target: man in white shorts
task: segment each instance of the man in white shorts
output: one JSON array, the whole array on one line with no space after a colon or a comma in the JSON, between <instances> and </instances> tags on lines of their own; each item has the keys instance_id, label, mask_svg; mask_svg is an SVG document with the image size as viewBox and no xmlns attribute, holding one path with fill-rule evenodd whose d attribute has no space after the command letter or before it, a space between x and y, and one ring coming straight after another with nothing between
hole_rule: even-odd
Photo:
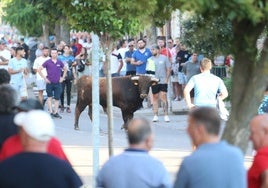
<instances>
[{"instance_id":1,"label":"man in white shorts","mask_svg":"<svg viewBox=\"0 0 268 188\"><path fill-rule=\"evenodd\" d=\"M41 66L42 68L42 64L49 59L50 59L49 54L49 49L48 47L44 47L42 50L42 55L36 58L33 65L33 70L35 71L36 75L36 84L38 91L38 98L41 104L45 103L44 102L44 98L43 93L46 88L46 83L45 81L40 75L37 71ZM46 69L42 69L42 72L45 77L47 74Z\"/></svg>"}]
</instances>

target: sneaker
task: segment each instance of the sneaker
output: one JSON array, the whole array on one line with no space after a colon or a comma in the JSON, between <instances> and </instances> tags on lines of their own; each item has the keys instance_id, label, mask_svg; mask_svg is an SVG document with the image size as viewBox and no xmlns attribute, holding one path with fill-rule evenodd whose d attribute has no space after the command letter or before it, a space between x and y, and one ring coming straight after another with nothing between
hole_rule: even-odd
<instances>
[{"instance_id":1,"label":"sneaker","mask_svg":"<svg viewBox=\"0 0 268 188\"><path fill-rule=\"evenodd\" d=\"M64 107L60 107L60 113L63 113L64 111Z\"/></svg>"},{"instance_id":2,"label":"sneaker","mask_svg":"<svg viewBox=\"0 0 268 188\"><path fill-rule=\"evenodd\" d=\"M170 120L168 116L166 114L164 117L165 122L170 122Z\"/></svg>"},{"instance_id":3,"label":"sneaker","mask_svg":"<svg viewBox=\"0 0 268 188\"><path fill-rule=\"evenodd\" d=\"M158 116L156 114L153 119L153 122L157 122L158 120Z\"/></svg>"},{"instance_id":4,"label":"sneaker","mask_svg":"<svg viewBox=\"0 0 268 188\"><path fill-rule=\"evenodd\" d=\"M50 113L51 118L54 118L54 114L52 113Z\"/></svg>"},{"instance_id":5,"label":"sneaker","mask_svg":"<svg viewBox=\"0 0 268 188\"><path fill-rule=\"evenodd\" d=\"M70 107L67 107L66 110L67 113L71 113Z\"/></svg>"},{"instance_id":6,"label":"sneaker","mask_svg":"<svg viewBox=\"0 0 268 188\"><path fill-rule=\"evenodd\" d=\"M61 117L58 113L54 113L56 114L53 114L55 118L57 118L62 119L62 115Z\"/></svg>"}]
</instances>

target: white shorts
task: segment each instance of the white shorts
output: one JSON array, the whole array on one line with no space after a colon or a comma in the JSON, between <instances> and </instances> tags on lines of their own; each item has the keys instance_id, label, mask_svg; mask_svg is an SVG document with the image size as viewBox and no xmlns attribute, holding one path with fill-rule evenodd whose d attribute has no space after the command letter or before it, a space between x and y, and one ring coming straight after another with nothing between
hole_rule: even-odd
<instances>
[{"instance_id":1,"label":"white shorts","mask_svg":"<svg viewBox=\"0 0 268 188\"><path fill-rule=\"evenodd\" d=\"M171 82L178 82L178 75L176 74L177 75L172 75L171 78Z\"/></svg>"},{"instance_id":2,"label":"white shorts","mask_svg":"<svg viewBox=\"0 0 268 188\"><path fill-rule=\"evenodd\" d=\"M14 83L10 82L10 84L16 91L19 98L24 97L28 97L28 94L27 87L25 79L23 79L21 83Z\"/></svg>"},{"instance_id":3,"label":"white shorts","mask_svg":"<svg viewBox=\"0 0 268 188\"><path fill-rule=\"evenodd\" d=\"M178 75L178 80L179 84L186 84L187 83L186 79L186 75L182 72L179 72Z\"/></svg>"},{"instance_id":4,"label":"white shorts","mask_svg":"<svg viewBox=\"0 0 268 188\"><path fill-rule=\"evenodd\" d=\"M44 79L37 79L35 83L36 83L37 90L45 90L46 88L46 83Z\"/></svg>"}]
</instances>

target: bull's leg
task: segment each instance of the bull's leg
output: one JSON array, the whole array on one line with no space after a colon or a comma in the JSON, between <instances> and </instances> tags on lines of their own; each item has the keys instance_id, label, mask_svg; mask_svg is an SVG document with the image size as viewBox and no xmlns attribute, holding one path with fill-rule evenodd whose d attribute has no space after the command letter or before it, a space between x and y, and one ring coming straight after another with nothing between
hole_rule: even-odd
<instances>
[{"instance_id":1,"label":"bull's leg","mask_svg":"<svg viewBox=\"0 0 268 188\"><path fill-rule=\"evenodd\" d=\"M75 109L75 121L74 128L75 130L79 130L79 128L78 124L80 115L84 110L86 108L87 104L77 101Z\"/></svg>"},{"instance_id":2,"label":"bull's leg","mask_svg":"<svg viewBox=\"0 0 268 188\"><path fill-rule=\"evenodd\" d=\"M121 110L124 123L121 128L121 129L125 129L127 132L127 125L129 121L133 119L134 113L132 112L127 112L127 110Z\"/></svg>"}]
</instances>

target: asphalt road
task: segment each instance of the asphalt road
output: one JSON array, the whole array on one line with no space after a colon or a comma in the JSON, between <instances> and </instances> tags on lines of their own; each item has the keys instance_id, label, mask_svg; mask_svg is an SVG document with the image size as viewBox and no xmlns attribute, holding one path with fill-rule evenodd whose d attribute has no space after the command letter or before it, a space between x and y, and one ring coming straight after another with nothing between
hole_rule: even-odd
<instances>
[{"instance_id":1,"label":"asphalt road","mask_svg":"<svg viewBox=\"0 0 268 188\"><path fill-rule=\"evenodd\" d=\"M93 158L92 147L93 140L92 135L92 127L91 122L87 114L87 109L81 114L79 124L80 130L78 131L74 130L74 111L75 105L72 101L71 108L72 112L70 113L65 112L61 114L63 118L61 119L54 119L56 126L56 131L58 139L61 141L65 151L74 168L83 180L87 187L91 187L93 178L92 175L92 168L93 164L92 159ZM171 179L173 180L179 166L181 159L191 151L191 144L186 132L186 127L187 115L178 115L170 114L170 122L168 123L164 122L163 115L160 110L159 122L154 123L152 122L155 138L154 147L151 154L159 159L164 163L170 174ZM114 120L113 141L114 153L117 154L123 151L127 146L126 133L120 128L123 122L119 108L114 107ZM107 118L107 115L100 111L100 126L103 131L100 135L99 163L100 167L109 158L108 151ZM151 121L153 117L152 110L147 108L139 110L135 113L134 117L145 117Z\"/></svg>"},{"instance_id":2,"label":"asphalt road","mask_svg":"<svg viewBox=\"0 0 268 188\"><path fill-rule=\"evenodd\" d=\"M61 119L55 119L57 137L61 142L66 153L72 165L83 181L86 187L92 187L93 175L93 149L92 145L93 141L92 132L92 125L87 113L87 109L81 114L79 123L80 131L74 130L74 112L76 97L72 98L71 108L72 112L70 113L65 112L61 114L63 118ZM164 122L163 114L160 109L159 122L154 123L152 122L155 138L154 147L150 154L162 161L169 172L171 181L174 181L176 173L183 158L191 153L191 142L186 132L187 122L187 114L169 113L170 121L169 123ZM114 118L113 143L114 155L121 153L127 146L126 134L121 128L123 122L119 108L114 107L113 112ZM100 135L99 156L99 166L100 168L109 157L108 150L107 120L107 116L101 109L100 114L100 126L103 131ZM146 108L138 110L133 117L144 117L151 121L153 117L152 109ZM185 108L184 104L179 102L173 103L172 106L173 111ZM249 167L252 160L252 156L245 156L245 166ZM33 97L33 93L29 96Z\"/></svg>"}]
</instances>

